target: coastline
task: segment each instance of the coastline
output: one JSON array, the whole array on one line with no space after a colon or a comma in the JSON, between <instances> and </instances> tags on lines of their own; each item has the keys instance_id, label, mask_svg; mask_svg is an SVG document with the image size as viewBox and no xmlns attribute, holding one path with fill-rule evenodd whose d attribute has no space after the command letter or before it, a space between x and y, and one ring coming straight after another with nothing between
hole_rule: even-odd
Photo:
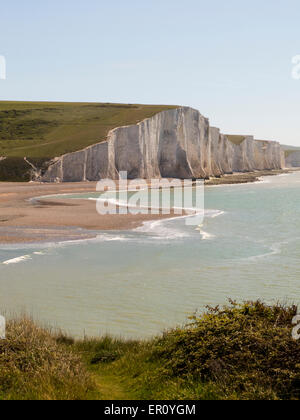
<instances>
[{"instance_id":1,"label":"coastline","mask_svg":"<svg viewBox=\"0 0 300 420\"><path fill-rule=\"evenodd\" d=\"M177 215L171 214L165 215L136 215L130 214L124 215L120 214L114 215L99 215L96 210L94 201L75 199L50 199L41 197L53 195L85 193L95 192L97 183L93 182L50 184L32 183L27 184L21 183L0 183L0 245L9 244L41 243L46 242L69 241L95 238L100 231L131 230L142 226L145 222L166 219ZM261 177L290 173L296 170L261 171L252 173L238 173L205 181L205 186L240 184L258 182Z\"/></svg>"},{"instance_id":2,"label":"coastline","mask_svg":"<svg viewBox=\"0 0 300 420\"><path fill-rule=\"evenodd\" d=\"M242 173L237 173L225 175L220 178L212 178L204 182L206 186L225 185L242 184L258 182L260 181L262 177L269 176L274 176L291 173L300 170L300 169L296 168L291 168L293 169L272 170L258 171L254 172Z\"/></svg>"}]
</instances>

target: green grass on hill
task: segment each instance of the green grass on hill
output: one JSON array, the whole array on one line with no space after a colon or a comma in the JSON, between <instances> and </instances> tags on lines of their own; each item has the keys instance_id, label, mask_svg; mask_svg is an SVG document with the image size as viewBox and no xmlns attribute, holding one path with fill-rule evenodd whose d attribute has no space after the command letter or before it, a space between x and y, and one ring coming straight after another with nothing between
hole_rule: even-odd
<instances>
[{"instance_id":1,"label":"green grass on hill","mask_svg":"<svg viewBox=\"0 0 300 420\"><path fill-rule=\"evenodd\" d=\"M77 151L96 143L106 140L108 132L112 129L121 126L135 124L164 110L175 108L171 106L106 104L98 103L57 103L35 102L0 102L0 156L24 158L23 157L43 159L53 158L71 152Z\"/></svg>"},{"instance_id":2,"label":"green grass on hill","mask_svg":"<svg viewBox=\"0 0 300 420\"><path fill-rule=\"evenodd\" d=\"M268 306L258 301L245 303L241 305L233 302L227 307L209 308L206 313L199 317L192 317L188 325L166 332L160 337L147 341L131 341L106 337L77 342L62 335L57 336L35 326L32 322L25 319L8 323L8 340L0 341L0 400L13 399L58 399L151 400L298 400L300 396L300 343L292 339L292 319L297 313L297 306L287 307L279 305Z\"/></svg>"},{"instance_id":3,"label":"green grass on hill","mask_svg":"<svg viewBox=\"0 0 300 420\"><path fill-rule=\"evenodd\" d=\"M52 158L83 149L93 144L105 141L110 130L117 127L135 124L160 112L169 109L176 108L175 106L153 105L135 105L88 103L37 102L0 102L0 156L8 159L0 161L0 181L29 181L31 177L31 167L23 161L25 156L38 168L43 168Z\"/></svg>"}]
</instances>

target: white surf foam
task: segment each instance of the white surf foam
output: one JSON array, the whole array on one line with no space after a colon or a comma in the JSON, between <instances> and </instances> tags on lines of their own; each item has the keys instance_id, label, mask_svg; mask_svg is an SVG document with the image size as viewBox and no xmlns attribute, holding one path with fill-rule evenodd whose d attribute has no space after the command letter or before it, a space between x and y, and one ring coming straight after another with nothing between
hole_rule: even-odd
<instances>
[{"instance_id":1,"label":"white surf foam","mask_svg":"<svg viewBox=\"0 0 300 420\"><path fill-rule=\"evenodd\" d=\"M269 251L262 254L257 255L241 259L240 261L255 262L259 260L263 259L277 255L281 254L281 248L283 244L284 243L276 243L272 245L271 245Z\"/></svg>"},{"instance_id":2,"label":"white surf foam","mask_svg":"<svg viewBox=\"0 0 300 420\"><path fill-rule=\"evenodd\" d=\"M125 241L129 241L130 239L131 238L124 236L126 235L120 236L121 235L116 235L100 234L102 235L97 235L97 238L96 236L95 241L99 242L104 242Z\"/></svg>"},{"instance_id":3,"label":"white surf foam","mask_svg":"<svg viewBox=\"0 0 300 420\"><path fill-rule=\"evenodd\" d=\"M225 214L225 211L217 210L208 210L205 212L205 216L207 217L214 218L221 216Z\"/></svg>"},{"instance_id":4,"label":"white surf foam","mask_svg":"<svg viewBox=\"0 0 300 420\"><path fill-rule=\"evenodd\" d=\"M200 229L200 235L201 233L202 240L211 240L215 238L215 235L212 234L204 231Z\"/></svg>"},{"instance_id":5,"label":"white surf foam","mask_svg":"<svg viewBox=\"0 0 300 420\"><path fill-rule=\"evenodd\" d=\"M1 264L5 265L16 264L29 260L31 260L32 259L30 255L26 255L18 257L2 262L4 263Z\"/></svg>"},{"instance_id":6,"label":"white surf foam","mask_svg":"<svg viewBox=\"0 0 300 420\"><path fill-rule=\"evenodd\" d=\"M180 228L174 224L170 226L170 222L177 222L184 219L195 217L195 214L192 215L186 215L179 217L175 217L154 221L150 221L144 222L142 227L135 229L136 232L140 232L150 234L152 234L154 239L178 239L183 238L190 237L193 232L188 229L188 225ZM205 210L205 217L212 218L216 218L226 213L223 211L215 210ZM213 234L206 232L202 230L202 226L197 226L199 227L195 230L199 230L203 240L206 240L216 238ZM202 211L199 213L202 214Z\"/></svg>"},{"instance_id":7,"label":"white surf foam","mask_svg":"<svg viewBox=\"0 0 300 420\"><path fill-rule=\"evenodd\" d=\"M94 201L99 201L111 204L118 207L123 207L135 209L140 209L142 213L151 214L151 211L155 211L155 212L159 211L163 212L170 211L170 214L172 210L181 212L181 214L188 213L189 213L188 216L193 215L193 216L203 211L203 210L198 208L178 207L165 208L161 207L155 207L150 204L146 206L133 204L124 200L120 200L113 198L100 199L90 198L88 199ZM143 211L146 210L146 212Z\"/></svg>"}]
</instances>

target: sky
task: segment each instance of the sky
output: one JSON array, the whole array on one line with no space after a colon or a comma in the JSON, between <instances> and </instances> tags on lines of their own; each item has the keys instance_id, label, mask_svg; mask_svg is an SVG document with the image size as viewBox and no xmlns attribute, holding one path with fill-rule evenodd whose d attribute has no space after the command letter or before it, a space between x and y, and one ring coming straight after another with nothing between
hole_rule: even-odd
<instances>
[{"instance_id":1,"label":"sky","mask_svg":"<svg viewBox=\"0 0 300 420\"><path fill-rule=\"evenodd\" d=\"M300 4L299 0L140 0L53 0L49 1L31 0L11 0L0 5L0 56L5 57L6 65L6 80L0 80L0 100L108 102L185 105L196 108L224 133L243 134L252 134L258 139L277 140L284 144L300 146L300 68L298 79L292 77L292 58L300 54Z\"/></svg>"}]
</instances>

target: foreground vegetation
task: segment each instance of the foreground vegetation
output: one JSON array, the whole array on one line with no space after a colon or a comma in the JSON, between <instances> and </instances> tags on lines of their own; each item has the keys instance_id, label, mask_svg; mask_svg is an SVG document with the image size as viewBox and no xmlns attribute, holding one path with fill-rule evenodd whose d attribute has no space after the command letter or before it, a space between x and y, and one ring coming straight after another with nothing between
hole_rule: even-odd
<instances>
[{"instance_id":1,"label":"foreground vegetation","mask_svg":"<svg viewBox=\"0 0 300 420\"><path fill-rule=\"evenodd\" d=\"M106 140L107 134L111 129L121 126L135 124L145 118L149 118L166 109L177 108L170 106L164 106L88 103L14 102L0 102L0 156L8 158L0 162L0 180L26 181L30 179L30 167L24 160L25 156L37 166L41 167L52 158L68 153L77 151L96 143Z\"/></svg>"},{"instance_id":2,"label":"foreground vegetation","mask_svg":"<svg viewBox=\"0 0 300 420\"><path fill-rule=\"evenodd\" d=\"M195 400L210 399L259 399L263 400L300 399L300 344L292 339L292 320L297 312L297 308L277 305L271 307L259 302L250 302L239 305L232 301L229 306L222 308L209 308L203 316L191 318L190 323L184 327L172 330L148 342L117 340L108 337L77 342L61 335L57 336L35 326L32 322L25 319L9 323L8 328L8 339L0 343L0 399L106 399L110 400L131 399L191 399Z\"/></svg>"},{"instance_id":3,"label":"foreground vegetation","mask_svg":"<svg viewBox=\"0 0 300 420\"><path fill-rule=\"evenodd\" d=\"M50 332L38 327L30 320L26 318L9 322L7 328L7 340L0 340L0 399L6 399L10 400L19 399L43 399L47 400L64 399L83 399L87 397L93 386L90 376L82 362L81 357L69 348L61 345L57 337Z\"/></svg>"}]
</instances>

